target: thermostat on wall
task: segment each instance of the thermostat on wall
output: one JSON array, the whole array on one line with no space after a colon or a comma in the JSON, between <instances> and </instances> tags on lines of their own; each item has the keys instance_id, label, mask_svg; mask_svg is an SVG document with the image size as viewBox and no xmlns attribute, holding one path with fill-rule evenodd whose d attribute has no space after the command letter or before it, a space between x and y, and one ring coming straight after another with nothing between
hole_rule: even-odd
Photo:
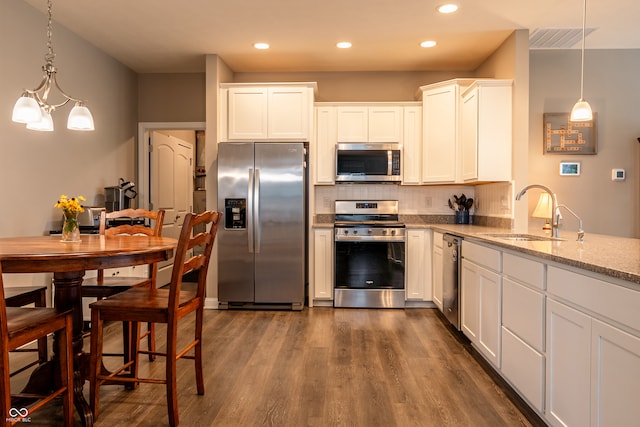
<instances>
[{"instance_id":1,"label":"thermostat on wall","mask_svg":"<svg viewBox=\"0 0 640 427\"><path fill-rule=\"evenodd\" d=\"M560 166L559 171L560 175L565 176L579 176L580 174L580 163L578 162L560 162Z\"/></svg>"},{"instance_id":2,"label":"thermostat on wall","mask_svg":"<svg viewBox=\"0 0 640 427\"><path fill-rule=\"evenodd\" d=\"M624 181L626 177L625 170L623 169L612 169L612 181Z\"/></svg>"}]
</instances>

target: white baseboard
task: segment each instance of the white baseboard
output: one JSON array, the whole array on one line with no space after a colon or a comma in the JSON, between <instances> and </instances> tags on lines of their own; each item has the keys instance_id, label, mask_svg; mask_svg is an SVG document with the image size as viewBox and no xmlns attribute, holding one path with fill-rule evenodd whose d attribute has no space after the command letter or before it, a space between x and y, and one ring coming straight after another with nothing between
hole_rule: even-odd
<instances>
[{"instance_id":1,"label":"white baseboard","mask_svg":"<svg viewBox=\"0 0 640 427\"><path fill-rule=\"evenodd\" d=\"M206 309L218 309L218 299L216 298L205 298L205 302L204 307Z\"/></svg>"}]
</instances>

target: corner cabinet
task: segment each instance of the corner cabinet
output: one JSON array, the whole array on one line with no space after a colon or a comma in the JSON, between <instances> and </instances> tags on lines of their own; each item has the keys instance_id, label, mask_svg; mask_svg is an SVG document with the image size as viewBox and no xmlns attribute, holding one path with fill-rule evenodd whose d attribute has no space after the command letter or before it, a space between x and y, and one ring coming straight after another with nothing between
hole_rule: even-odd
<instances>
[{"instance_id":1,"label":"corner cabinet","mask_svg":"<svg viewBox=\"0 0 640 427\"><path fill-rule=\"evenodd\" d=\"M458 156L459 110L461 90L471 84L474 80L460 79L456 79L420 87L422 93L423 133L422 162L422 183L453 183L457 182Z\"/></svg>"},{"instance_id":2,"label":"corner cabinet","mask_svg":"<svg viewBox=\"0 0 640 427\"><path fill-rule=\"evenodd\" d=\"M461 166L462 181L466 182L475 181L511 181L512 147L512 80L478 80L462 92L460 128Z\"/></svg>"},{"instance_id":3,"label":"corner cabinet","mask_svg":"<svg viewBox=\"0 0 640 427\"><path fill-rule=\"evenodd\" d=\"M479 181L511 181L512 125L512 81L493 79L454 79L421 87L423 115L422 183L461 183Z\"/></svg>"},{"instance_id":4,"label":"corner cabinet","mask_svg":"<svg viewBox=\"0 0 640 427\"><path fill-rule=\"evenodd\" d=\"M272 83L249 84L240 83L236 84L220 84L221 98L224 103L221 109L221 139L230 141L241 140L264 140L309 141L311 128L314 93L316 87L315 83Z\"/></svg>"}]
</instances>

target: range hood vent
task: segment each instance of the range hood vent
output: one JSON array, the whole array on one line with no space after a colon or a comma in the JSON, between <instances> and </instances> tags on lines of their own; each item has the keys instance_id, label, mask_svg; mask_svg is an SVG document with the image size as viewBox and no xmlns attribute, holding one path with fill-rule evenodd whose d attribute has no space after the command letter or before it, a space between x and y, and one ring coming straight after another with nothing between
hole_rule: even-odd
<instances>
[{"instance_id":1,"label":"range hood vent","mask_svg":"<svg viewBox=\"0 0 640 427\"><path fill-rule=\"evenodd\" d=\"M531 33L529 39L530 45L530 49L568 49L574 47L578 47L582 36L582 27L578 28L538 28ZM595 28L585 28L585 37L595 31Z\"/></svg>"}]
</instances>

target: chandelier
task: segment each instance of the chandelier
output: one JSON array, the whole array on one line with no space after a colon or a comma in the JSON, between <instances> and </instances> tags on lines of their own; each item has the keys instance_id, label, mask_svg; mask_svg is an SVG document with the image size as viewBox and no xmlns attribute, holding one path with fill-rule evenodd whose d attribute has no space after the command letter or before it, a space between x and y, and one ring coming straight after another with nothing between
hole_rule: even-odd
<instances>
[{"instance_id":1,"label":"chandelier","mask_svg":"<svg viewBox=\"0 0 640 427\"><path fill-rule=\"evenodd\" d=\"M73 130L94 131L94 122L90 111L85 105L84 101L67 95L60 87L56 79L57 68L52 64L55 57L52 44L52 0L48 0L47 46L48 50L44 57L46 62L42 69L44 73L42 82L33 90L25 89L13 107L12 121L25 124L28 129L43 131L53 131L53 121L50 113L72 101L76 103L68 115L67 128ZM65 100L57 104L48 102L50 91L55 88L62 94Z\"/></svg>"}]
</instances>

